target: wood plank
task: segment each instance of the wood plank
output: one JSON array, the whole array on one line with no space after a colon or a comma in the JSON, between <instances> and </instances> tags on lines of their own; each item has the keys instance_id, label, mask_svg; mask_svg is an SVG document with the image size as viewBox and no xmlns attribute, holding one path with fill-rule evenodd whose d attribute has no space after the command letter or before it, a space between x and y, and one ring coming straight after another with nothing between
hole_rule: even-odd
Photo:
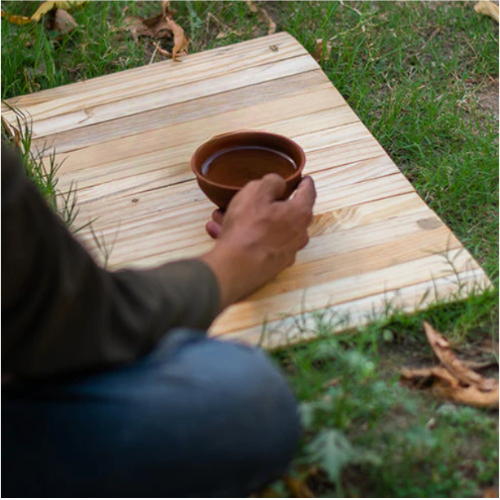
<instances>
[{"instance_id":1,"label":"wood plank","mask_svg":"<svg viewBox=\"0 0 500 500\"><path fill-rule=\"evenodd\" d=\"M252 67L235 72L226 73L219 71L220 75L211 77L206 76L200 80L175 86L165 86L161 90L149 91L145 94L138 94L129 96L121 100L113 99L106 93L103 97L103 103L93 101L91 107L82 97L80 102L71 107L67 105L54 109L54 104L40 105L47 108L45 112L40 112L30 109L30 114L35 113L37 119L33 124L33 135L39 137L115 119L162 107L176 103L184 102L239 88L319 69L317 64L310 56L306 55L261 65L257 68ZM133 94L134 89L132 85L125 90L129 94Z\"/></svg>"},{"instance_id":2,"label":"wood plank","mask_svg":"<svg viewBox=\"0 0 500 500\"><path fill-rule=\"evenodd\" d=\"M477 264L463 248L452 250L445 255L432 255L411 261L411 266L406 262L401 262L393 266L381 268L361 274L348 276L340 279L266 298L259 301L250 300L231 306L218 317L210 330L216 335L220 335L241 329L260 326L264 317L268 321L276 321L290 314L299 314L303 311L321 309L333 304L345 303L374 295L386 293L392 290L397 290L407 286L430 281L460 273L478 268ZM447 261L454 262L454 271Z\"/></svg>"},{"instance_id":3,"label":"wood plank","mask_svg":"<svg viewBox=\"0 0 500 500\"><path fill-rule=\"evenodd\" d=\"M388 300L410 311L422 307L442 293L446 298L470 292L475 285L491 286L485 274L442 221L431 211L301 45L286 33L183 58L181 63L166 62L18 99L34 117L38 148L48 141L57 148L57 161L65 158L59 186L64 192L74 180L79 184L80 211L77 224L98 216L93 229L110 244L116 239L109 268L155 266L174 259L198 256L214 246L203 228L214 207L198 188L189 167L189 159L198 145L214 135L242 128L264 129L292 137L305 149L307 158L305 172L315 178L318 195L309 245L298 254L296 263L244 302L234 305L222 314L213 325L212 334L256 343L264 318L277 334L269 344L286 341L282 328L293 330L304 311L317 311L330 305L338 316L349 313L354 324L362 324L373 310L386 308ZM91 251L96 252L96 245L88 228L79 235ZM316 316L304 314L306 327Z\"/></svg>"},{"instance_id":4,"label":"wood plank","mask_svg":"<svg viewBox=\"0 0 500 500\"><path fill-rule=\"evenodd\" d=\"M48 148L52 144L57 144L57 154L64 153L77 149L112 140L192 121L203 118L272 101L285 96L289 97L299 94L310 93L318 90L331 89L331 84L322 71L317 70L258 84L204 97L201 101L197 99L170 105L105 122L60 132L56 134L44 136L33 140L32 143L39 151Z\"/></svg>"},{"instance_id":5,"label":"wood plank","mask_svg":"<svg viewBox=\"0 0 500 500\"><path fill-rule=\"evenodd\" d=\"M31 108L33 118L38 118L37 113L38 109L45 111L47 107L36 107L54 101L61 101L73 104L81 102L81 97L90 100L100 98L107 93L114 93L129 87L131 82L136 91L142 85L153 80L162 82L168 73L168 80L180 84L203 79L208 72L216 68L219 72L261 65L262 61L269 62L307 54L306 50L292 37L287 33L283 32L267 37L263 37L182 57L180 61L175 61L168 60L74 83L13 98L5 101L9 104L24 108ZM8 108L2 102L2 112L8 112ZM269 47L273 46L274 50Z\"/></svg>"},{"instance_id":6,"label":"wood plank","mask_svg":"<svg viewBox=\"0 0 500 500\"><path fill-rule=\"evenodd\" d=\"M78 188L78 200L80 204L106 199L110 201L116 198L132 194L136 195L146 191L160 188L195 179L190 167L190 158L198 144L188 144L155 153L149 153L120 161L116 161L96 167L74 171L60 179L59 189L64 192L76 181ZM325 128L335 119L339 127L350 124L352 118L351 113L342 113L347 108L343 107L336 110L321 110L310 115L293 118L274 124L268 124L263 126L268 130L288 136L292 136L292 131L299 129L301 122L305 120L313 122L312 130L318 128L323 134ZM373 176L375 169L381 176L399 171L395 165L387 162L385 156L379 158L372 166L372 172L366 174ZM344 170L350 167L359 169L354 164L344 166ZM348 139L356 139L357 135L352 133ZM345 171L344 176L351 176L352 172ZM308 163L312 151L306 154ZM311 173L315 169L307 167L307 172ZM345 135L345 129L340 129L339 133ZM362 133L362 129L357 128L358 132ZM304 142L309 139L305 137ZM331 138L331 134L326 135Z\"/></svg>"},{"instance_id":7,"label":"wood plank","mask_svg":"<svg viewBox=\"0 0 500 500\"><path fill-rule=\"evenodd\" d=\"M299 117L304 115L304 106L308 106L309 112L320 111L333 107L337 109L338 97L331 93L329 89L322 89L309 94L298 95L222 114L218 116L212 116L194 121L180 124L105 142L56 156L56 161L60 163L65 161L60 171L62 174L82 168L100 167L104 164L119 160L129 159L141 155L189 144L192 152L201 144L213 136L240 128L255 128L264 127L268 130L273 131L271 124L280 122ZM370 136L365 127L356 122L350 129L344 131L347 135L353 129L362 137ZM304 133L311 127L310 123L299 119L300 128L296 134ZM310 140L305 141L306 145L314 140L320 143L320 138L312 136ZM345 114L339 113L340 118L347 115L351 116L347 110ZM329 137L325 134L322 143ZM356 140L357 136L349 139Z\"/></svg>"},{"instance_id":8,"label":"wood plank","mask_svg":"<svg viewBox=\"0 0 500 500\"><path fill-rule=\"evenodd\" d=\"M185 183L171 188L155 190L149 193L146 200L133 203L131 199L119 199L111 206L107 205L107 211L93 207L85 212L86 219L79 217L80 225L101 213L101 217L94 224L95 229L105 237L114 236L119 229L119 236L110 263L111 267L126 265L146 259L149 265L153 256L156 264L164 260L197 255L198 251L195 244L204 243L208 237L204 234L203 228L214 207L194 183ZM359 204L413 192L413 188L400 174L396 174L334 189L328 189L326 184L318 187L318 197L315 208L317 214ZM91 245L84 231L80 236Z\"/></svg>"},{"instance_id":9,"label":"wood plank","mask_svg":"<svg viewBox=\"0 0 500 500\"><path fill-rule=\"evenodd\" d=\"M210 329L211 336L220 338L224 340L235 340L251 345L258 345L270 349L315 338L319 324L327 325L334 334L355 326L362 326L373 320L382 318L395 311L412 312L424 309L435 302L446 303L462 299L473 293L480 293L491 285L480 268L458 274L392 290L344 303L331 305L308 312L304 311L298 315L288 316L278 320L247 328L234 330L228 333L218 334L215 328Z\"/></svg>"}]
</instances>

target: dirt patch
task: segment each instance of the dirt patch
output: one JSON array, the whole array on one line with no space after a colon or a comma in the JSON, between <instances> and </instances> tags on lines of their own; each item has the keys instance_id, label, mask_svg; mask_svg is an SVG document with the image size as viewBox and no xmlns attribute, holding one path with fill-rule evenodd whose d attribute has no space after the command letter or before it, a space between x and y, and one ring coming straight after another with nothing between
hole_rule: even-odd
<instances>
[{"instance_id":1,"label":"dirt patch","mask_svg":"<svg viewBox=\"0 0 500 500\"><path fill-rule=\"evenodd\" d=\"M478 95L478 102L481 107L486 110L491 111L498 121L499 115L499 82L498 78L494 78Z\"/></svg>"}]
</instances>

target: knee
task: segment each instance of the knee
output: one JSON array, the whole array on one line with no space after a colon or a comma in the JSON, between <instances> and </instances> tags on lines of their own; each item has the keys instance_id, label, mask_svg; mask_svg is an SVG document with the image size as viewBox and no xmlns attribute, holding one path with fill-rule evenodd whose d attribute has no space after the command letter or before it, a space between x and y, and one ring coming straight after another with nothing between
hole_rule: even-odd
<instances>
[{"instance_id":1,"label":"knee","mask_svg":"<svg viewBox=\"0 0 500 500\"><path fill-rule=\"evenodd\" d=\"M299 438L300 428L297 403L283 375L266 354L257 349L233 343L208 340L198 346L203 353L203 359L211 365L203 375L209 383L209 392L215 404L221 405L232 417L232 421L245 423L248 427L259 428L259 432L267 433L270 444L274 443L279 447L294 450Z\"/></svg>"}]
</instances>

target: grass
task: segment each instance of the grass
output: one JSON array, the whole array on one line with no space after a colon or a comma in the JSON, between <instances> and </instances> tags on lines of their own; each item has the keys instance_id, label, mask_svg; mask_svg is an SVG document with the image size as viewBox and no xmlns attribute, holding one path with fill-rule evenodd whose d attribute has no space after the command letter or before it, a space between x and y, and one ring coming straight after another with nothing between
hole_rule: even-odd
<instances>
[{"instance_id":1,"label":"grass","mask_svg":"<svg viewBox=\"0 0 500 500\"><path fill-rule=\"evenodd\" d=\"M498 339L498 108L491 105L498 96L498 25L473 11L473 2L267 2L263 4L279 29L289 31L312 53L319 38L332 42L331 56L322 62L323 70L423 197L455 233L484 268L494 284L494 290L455 304L441 305L415 315L396 314L376 321L351 336L328 337L328 324L318 326L321 339L275 353L300 400L306 433L292 473L306 483L318 496L459 497L481 496L485 487L498 487L498 422L496 413L454 406L399 386L396 373L401 364L432 362L431 353L423 338L422 320L428 320L464 350L483 338ZM152 16L159 12L159 2L91 2L72 13L79 26L69 37L48 31L43 24L17 27L2 20L2 99L138 66L162 59L149 39L135 41L120 29L129 15ZM269 26L243 2L172 2L175 18L191 38L190 51L199 51L265 35ZM32 15L39 2L2 2L3 10ZM282 496L291 494L281 481L267 493Z\"/></svg>"}]
</instances>

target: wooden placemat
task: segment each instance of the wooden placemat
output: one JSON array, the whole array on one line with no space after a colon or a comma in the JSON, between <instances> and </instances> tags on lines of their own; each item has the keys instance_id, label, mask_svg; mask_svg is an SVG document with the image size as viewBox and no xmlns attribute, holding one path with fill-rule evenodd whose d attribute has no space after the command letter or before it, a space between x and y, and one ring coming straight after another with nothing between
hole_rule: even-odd
<instances>
[{"instance_id":1,"label":"wooden placemat","mask_svg":"<svg viewBox=\"0 0 500 500\"><path fill-rule=\"evenodd\" d=\"M76 182L80 210L77 224L92 220L95 234L113 248L108 262L110 268L155 266L170 260L196 256L210 249L213 243L203 228L214 207L198 188L188 163L197 146L214 135L238 129L259 129L290 136L304 148L308 157L305 172L315 179L318 195L309 245L299 253L296 264L247 300L226 310L211 327L211 335L274 346L314 334L316 323L326 320L339 329L357 325L397 307L411 312L437 301L453 300L491 285L485 273L452 233L416 193L413 187L355 114L306 50L287 32L183 57L180 62L166 61L12 99L6 102L32 117L33 146L47 156L55 149L57 162L64 161L59 173L59 187L63 192ZM88 229L79 234L89 248L95 250L96 244ZM14 114L3 105L3 117L15 126Z\"/></svg>"}]
</instances>

